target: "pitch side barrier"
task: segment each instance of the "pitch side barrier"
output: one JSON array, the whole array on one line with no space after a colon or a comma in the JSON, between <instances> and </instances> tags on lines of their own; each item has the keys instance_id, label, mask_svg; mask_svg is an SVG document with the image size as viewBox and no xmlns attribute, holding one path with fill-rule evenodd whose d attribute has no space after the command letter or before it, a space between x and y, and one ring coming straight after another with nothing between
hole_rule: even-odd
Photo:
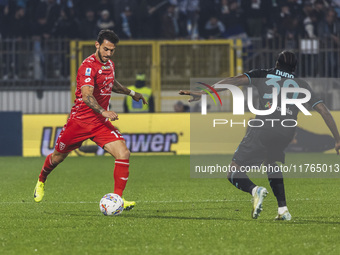
<instances>
[{"instance_id":1,"label":"pitch side barrier","mask_svg":"<svg viewBox=\"0 0 340 255\"><path fill-rule=\"evenodd\" d=\"M179 113L157 114L121 114L119 121L112 123L121 130L126 140L128 148L135 154L158 154L199 155L208 155L233 154L246 132L247 128L246 122L254 118L254 115L248 112L243 116L235 116L231 113L211 113L205 116L208 121L200 122L196 128L193 128L194 123L192 121L201 113ZM25 156L45 156L52 152L57 138L68 117L67 113L54 115L22 115L22 155ZM296 137L286 150L293 152L310 152L333 153L334 141L330 132L319 115L312 111L313 117L299 115L299 119ZM71 153L72 156L83 155L104 155L104 151L100 148L90 141L85 141L83 147ZM213 119L223 119L228 122L222 125L218 125L214 128L220 130L220 134L218 142L212 142L209 138L210 130L212 127ZM331 111L338 126L340 126L340 111ZM8 135L8 139L13 140L18 135L13 133ZM6 143L3 137L1 139L1 146L5 147ZM200 135L199 139L194 138L198 135ZM235 128L229 128L231 124ZM19 142L18 148L20 148L21 143Z\"/></svg>"},{"instance_id":2,"label":"pitch side barrier","mask_svg":"<svg viewBox=\"0 0 340 255\"><path fill-rule=\"evenodd\" d=\"M172 155L176 154L181 155L190 153L190 113L146 114L120 114L118 121L112 122L122 133L126 141L127 146L132 153L137 154L149 154ZM46 156L53 151L56 140L68 118L68 114L60 114L56 115L23 115L23 156ZM108 155L105 151L90 140L84 142L82 147L74 151L69 155L73 156L81 155L84 156Z\"/></svg>"},{"instance_id":3,"label":"pitch side barrier","mask_svg":"<svg viewBox=\"0 0 340 255\"><path fill-rule=\"evenodd\" d=\"M22 112L0 112L1 125L0 126L0 156L22 156L22 146L23 142L22 135Z\"/></svg>"}]
</instances>

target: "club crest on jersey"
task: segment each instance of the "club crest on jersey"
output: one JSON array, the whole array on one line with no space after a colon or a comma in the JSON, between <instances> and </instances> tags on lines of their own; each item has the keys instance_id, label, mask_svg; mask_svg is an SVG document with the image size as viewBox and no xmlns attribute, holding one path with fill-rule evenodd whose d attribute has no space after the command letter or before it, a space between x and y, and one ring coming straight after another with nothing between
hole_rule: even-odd
<instances>
[{"instance_id":1,"label":"club crest on jersey","mask_svg":"<svg viewBox=\"0 0 340 255\"><path fill-rule=\"evenodd\" d=\"M85 75L86 76L90 76L91 74L91 68L86 68Z\"/></svg>"},{"instance_id":2,"label":"club crest on jersey","mask_svg":"<svg viewBox=\"0 0 340 255\"><path fill-rule=\"evenodd\" d=\"M103 70L107 70L111 68L110 66L102 66L101 69Z\"/></svg>"},{"instance_id":3,"label":"club crest on jersey","mask_svg":"<svg viewBox=\"0 0 340 255\"><path fill-rule=\"evenodd\" d=\"M64 143L60 142L59 147L60 150L64 150L66 146Z\"/></svg>"}]
</instances>

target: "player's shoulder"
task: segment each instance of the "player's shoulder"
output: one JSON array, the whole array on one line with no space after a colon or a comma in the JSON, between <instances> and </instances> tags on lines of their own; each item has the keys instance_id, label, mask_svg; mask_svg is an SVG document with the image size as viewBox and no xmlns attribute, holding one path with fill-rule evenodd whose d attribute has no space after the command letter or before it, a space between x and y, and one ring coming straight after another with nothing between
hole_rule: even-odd
<instances>
[{"instance_id":1,"label":"player's shoulder","mask_svg":"<svg viewBox=\"0 0 340 255\"><path fill-rule=\"evenodd\" d=\"M83 60L82 65L81 63L81 67L86 66L88 67L89 66L93 67L96 66L97 61L94 55L94 54L90 56Z\"/></svg>"},{"instance_id":2,"label":"player's shoulder","mask_svg":"<svg viewBox=\"0 0 340 255\"><path fill-rule=\"evenodd\" d=\"M296 77L295 75L294 80L299 86L300 87L301 87L305 88L310 89L310 85L309 84L306 80L299 77Z\"/></svg>"},{"instance_id":3,"label":"player's shoulder","mask_svg":"<svg viewBox=\"0 0 340 255\"><path fill-rule=\"evenodd\" d=\"M263 78L267 76L267 74L268 74L274 73L274 68L270 68L272 69L253 69L248 72L244 73L247 75L252 78Z\"/></svg>"}]
</instances>

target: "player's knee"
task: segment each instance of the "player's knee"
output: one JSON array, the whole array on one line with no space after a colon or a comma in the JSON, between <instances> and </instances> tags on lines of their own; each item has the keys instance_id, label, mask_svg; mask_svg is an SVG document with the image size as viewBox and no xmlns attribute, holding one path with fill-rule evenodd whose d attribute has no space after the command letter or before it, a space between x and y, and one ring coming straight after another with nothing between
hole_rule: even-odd
<instances>
[{"instance_id":1,"label":"player's knee","mask_svg":"<svg viewBox=\"0 0 340 255\"><path fill-rule=\"evenodd\" d=\"M231 182L231 180L233 173L235 173L239 168L239 167L233 160L229 166L229 170L227 174L227 177L230 182Z\"/></svg>"},{"instance_id":2,"label":"player's knee","mask_svg":"<svg viewBox=\"0 0 340 255\"><path fill-rule=\"evenodd\" d=\"M230 181L231 180L232 172L230 171L228 171L227 176L228 180Z\"/></svg>"},{"instance_id":3,"label":"player's knee","mask_svg":"<svg viewBox=\"0 0 340 255\"><path fill-rule=\"evenodd\" d=\"M124 149L121 151L120 151L119 155L120 153L119 158L122 159L129 159L130 155L130 153L129 149L126 148Z\"/></svg>"}]
</instances>

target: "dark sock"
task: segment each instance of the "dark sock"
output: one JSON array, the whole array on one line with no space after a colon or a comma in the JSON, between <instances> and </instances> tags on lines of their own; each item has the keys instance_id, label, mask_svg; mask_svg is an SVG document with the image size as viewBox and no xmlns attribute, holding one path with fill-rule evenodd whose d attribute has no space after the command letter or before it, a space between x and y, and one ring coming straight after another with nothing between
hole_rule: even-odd
<instances>
[{"instance_id":1,"label":"dark sock","mask_svg":"<svg viewBox=\"0 0 340 255\"><path fill-rule=\"evenodd\" d=\"M281 207L286 206L286 202L284 185L282 172L280 171L276 172L274 171L270 171L268 172L267 173L268 179L272 190L276 198L278 203L278 207ZM271 166L278 168L277 164L271 164Z\"/></svg>"},{"instance_id":2,"label":"dark sock","mask_svg":"<svg viewBox=\"0 0 340 255\"><path fill-rule=\"evenodd\" d=\"M252 196L252 189L256 186L249 178L245 172L237 171L235 171L228 175L228 180L237 188L241 190L250 193Z\"/></svg>"}]
</instances>

